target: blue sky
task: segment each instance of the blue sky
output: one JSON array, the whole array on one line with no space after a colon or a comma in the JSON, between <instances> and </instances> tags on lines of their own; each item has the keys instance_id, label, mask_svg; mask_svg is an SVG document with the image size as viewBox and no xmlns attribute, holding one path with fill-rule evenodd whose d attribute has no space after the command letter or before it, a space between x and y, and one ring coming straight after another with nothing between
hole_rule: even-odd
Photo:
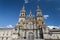
<instances>
[{"instance_id":1,"label":"blue sky","mask_svg":"<svg viewBox=\"0 0 60 40\"><path fill-rule=\"evenodd\" d=\"M42 14L44 19L44 23L45 22L47 26L60 26L60 0L0 0L0 27L4 27L8 25L13 25L13 26L17 23L18 19L20 13L19 13L23 5L25 6L26 10L26 15L28 15L30 10L32 10L33 15L36 15L35 10L36 12L36 6L39 5L41 10L42 10Z\"/></svg>"}]
</instances>

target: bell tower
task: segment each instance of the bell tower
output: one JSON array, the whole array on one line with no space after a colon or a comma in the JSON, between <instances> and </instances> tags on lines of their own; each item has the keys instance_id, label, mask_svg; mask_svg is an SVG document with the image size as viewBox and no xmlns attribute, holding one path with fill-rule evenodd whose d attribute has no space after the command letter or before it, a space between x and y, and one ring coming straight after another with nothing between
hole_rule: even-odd
<instances>
[{"instance_id":1,"label":"bell tower","mask_svg":"<svg viewBox=\"0 0 60 40\"><path fill-rule=\"evenodd\" d=\"M25 18L25 11L26 13L24 5L22 9L20 12L20 18Z\"/></svg>"},{"instance_id":2,"label":"bell tower","mask_svg":"<svg viewBox=\"0 0 60 40\"><path fill-rule=\"evenodd\" d=\"M19 19L17 25L22 26L23 26L23 25L25 21L25 13L26 15L25 7L23 6L20 12Z\"/></svg>"},{"instance_id":3,"label":"bell tower","mask_svg":"<svg viewBox=\"0 0 60 40\"><path fill-rule=\"evenodd\" d=\"M20 14L19 18L22 19L18 21L22 21L21 20L23 21L25 20L25 11L26 13L24 5L22 9L20 12Z\"/></svg>"},{"instance_id":4,"label":"bell tower","mask_svg":"<svg viewBox=\"0 0 60 40\"><path fill-rule=\"evenodd\" d=\"M24 5L20 11L20 13L18 21L16 25L16 28L14 28L18 30L18 37L21 38L23 37L23 31L21 30L25 25L25 21L26 15L25 17L26 13Z\"/></svg>"},{"instance_id":5,"label":"bell tower","mask_svg":"<svg viewBox=\"0 0 60 40\"><path fill-rule=\"evenodd\" d=\"M42 14L40 9L39 6L37 6L36 15L37 27L39 28L42 24L43 26L43 23Z\"/></svg>"}]
</instances>

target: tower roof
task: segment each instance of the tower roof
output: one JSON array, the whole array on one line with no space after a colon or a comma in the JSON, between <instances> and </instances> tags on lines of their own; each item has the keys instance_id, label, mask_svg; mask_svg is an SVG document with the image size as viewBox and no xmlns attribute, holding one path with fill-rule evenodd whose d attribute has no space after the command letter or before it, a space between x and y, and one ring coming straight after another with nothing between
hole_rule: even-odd
<instances>
[{"instance_id":1,"label":"tower roof","mask_svg":"<svg viewBox=\"0 0 60 40\"><path fill-rule=\"evenodd\" d=\"M29 16L28 14L27 18L34 18L33 14L32 16L32 11L30 9Z\"/></svg>"},{"instance_id":2,"label":"tower roof","mask_svg":"<svg viewBox=\"0 0 60 40\"><path fill-rule=\"evenodd\" d=\"M41 10L38 4L37 7L37 11L36 9L37 13L37 16L42 16Z\"/></svg>"},{"instance_id":3,"label":"tower roof","mask_svg":"<svg viewBox=\"0 0 60 40\"><path fill-rule=\"evenodd\" d=\"M25 10L25 6L23 4L22 10L19 12L24 12L22 13L27 12Z\"/></svg>"},{"instance_id":4,"label":"tower roof","mask_svg":"<svg viewBox=\"0 0 60 40\"><path fill-rule=\"evenodd\" d=\"M39 5L37 5L37 10L36 11L40 12L41 11Z\"/></svg>"}]
</instances>

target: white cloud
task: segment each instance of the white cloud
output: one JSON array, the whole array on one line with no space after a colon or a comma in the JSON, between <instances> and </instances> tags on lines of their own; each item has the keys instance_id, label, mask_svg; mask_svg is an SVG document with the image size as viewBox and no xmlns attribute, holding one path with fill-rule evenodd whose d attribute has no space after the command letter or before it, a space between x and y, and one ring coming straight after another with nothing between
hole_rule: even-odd
<instances>
[{"instance_id":1,"label":"white cloud","mask_svg":"<svg viewBox=\"0 0 60 40\"><path fill-rule=\"evenodd\" d=\"M59 29L59 27L57 26L46 26L50 28L50 29L55 28Z\"/></svg>"},{"instance_id":2,"label":"white cloud","mask_svg":"<svg viewBox=\"0 0 60 40\"><path fill-rule=\"evenodd\" d=\"M27 2L28 4L28 0L24 0L26 4Z\"/></svg>"},{"instance_id":3,"label":"white cloud","mask_svg":"<svg viewBox=\"0 0 60 40\"><path fill-rule=\"evenodd\" d=\"M0 26L0 28L13 28L15 26L9 25L5 26Z\"/></svg>"},{"instance_id":4,"label":"white cloud","mask_svg":"<svg viewBox=\"0 0 60 40\"><path fill-rule=\"evenodd\" d=\"M5 27L9 28L13 28L13 26L12 25L8 25Z\"/></svg>"},{"instance_id":5,"label":"white cloud","mask_svg":"<svg viewBox=\"0 0 60 40\"><path fill-rule=\"evenodd\" d=\"M45 20L46 19L50 16L48 15L45 15L43 16Z\"/></svg>"}]
</instances>

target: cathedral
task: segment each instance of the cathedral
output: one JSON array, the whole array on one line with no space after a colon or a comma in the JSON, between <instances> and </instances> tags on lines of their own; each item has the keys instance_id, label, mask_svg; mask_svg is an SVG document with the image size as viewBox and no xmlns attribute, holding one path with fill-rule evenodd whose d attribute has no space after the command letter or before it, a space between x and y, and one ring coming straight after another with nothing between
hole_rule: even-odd
<instances>
[{"instance_id":1,"label":"cathedral","mask_svg":"<svg viewBox=\"0 0 60 40\"><path fill-rule=\"evenodd\" d=\"M36 10L36 18L34 18L34 16L32 14L31 10L30 10L28 17L26 17L26 11L25 11L25 7L23 6L20 12L20 16L19 16L19 19L16 25L16 31L18 29L19 30L19 36L23 38L28 38L28 36L30 33L33 33L34 34L34 38L43 38L43 34L42 33L43 33L44 30L45 30L45 23L43 21L41 10L38 5ZM42 31L42 33L40 34L40 31ZM42 37L39 36L41 35ZM42 30L40 28L42 28ZM42 35L41 34L42 34Z\"/></svg>"},{"instance_id":2,"label":"cathedral","mask_svg":"<svg viewBox=\"0 0 60 40\"><path fill-rule=\"evenodd\" d=\"M30 11L28 16L26 16L26 10L24 6L23 6L21 10L20 9L20 14L17 22L14 28L0 28L0 40L60 40L60 29L54 28L50 29L49 27L46 27L46 25L44 21L43 20L42 12L39 6L36 7L36 17L33 17L35 16L31 14L33 14L31 10Z\"/></svg>"}]
</instances>

